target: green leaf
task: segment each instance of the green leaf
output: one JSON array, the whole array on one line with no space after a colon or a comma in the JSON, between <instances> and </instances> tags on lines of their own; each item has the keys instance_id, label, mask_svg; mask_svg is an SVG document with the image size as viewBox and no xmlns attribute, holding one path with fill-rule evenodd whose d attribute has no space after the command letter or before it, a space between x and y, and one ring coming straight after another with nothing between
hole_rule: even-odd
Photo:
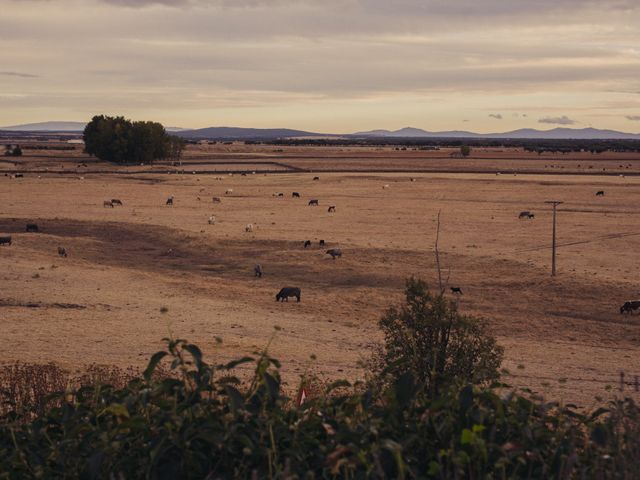
<instances>
[{"instance_id":1,"label":"green leaf","mask_svg":"<svg viewBox=\"0 0 640 480\"><path fill-rule=\"evenodd\" d=\"M195 361L197 366L200 366L202 362L202 353L200 349L196 345L190 344L186 344L184 347L185 351L186 350L191 354Z\"/></svg>"},{"instance_id":2,"label":"green leaf","mask_svg":"<svg viewBox=\"0 0 640 480\"><path fill-rule=\"evenodd\" d=\"M163 351L159 351L154 354L151 358L148 365L143 374L144 378L148 381L151 377L161 359L167 355L167 352Z\"/></svg>"},{"instance_id":3,"label":"green leaf","mask_svg":"<svg viewBox=\"0 0 640 480\"><path fill-rule=\"evenodd\" d=\"M241 393L234 387L230 385L224 385L224 389L228 396L231 402L231 406L234 413L241 409L244 409L244 399Z\"/></svg>"},{"instance_id":4,"label":"green leaf","mask_svg":"<svg viewBox=\"0 0 640 480\"><path fill-rule=\"evenodd\" d=\"M470 444L473 441L474 435L472 431L468 429L464 429L461 434L461 436L460 441L462 445Z\"/></svg>"},{"instance_id":5,"label":"green leaf","mask_svg":"<svg viewBox=\"0 0 640 480\"><path fill-rule=\"evenodd\" d=\"M435 476L440 473L441 469L440 465L435 461L431 461L429 464L428 472L427 472L429 476Z\"/></svg>"},{"instance_id":6,"label":"green leaf","mask_svg":"<svg viewBox=\"0 0 640 480\"><path fill-rule=\"evenodd\" d=\"M255 361L256 360L252 357L246 356L245 357L231 361L224 365L223 366L224 369L228 369L229 370L234 368L239 365Z\"/></svg>"},{"instance_id":7,"label":"green leaf","mask_svg":"<svg viewBox=\"0 0 640 480\"><path fill-rule=\"evenodd\" d=\"M265 371L264 376L265 382L270 395L273 399L277 399L279 395L279 383L273 376L266 372Z\"/></svg>"},{"instance_id":8,"label":"green leaf","mask_svg":"<svg viewBox=\"0 0 640 480\"><path fill-rule=\"evenodd\" d=\"M326 389L326 391L325 391L327 394L334 390L338 388L345 387L351 387L351 383L346 380L337 380L329 385Z\"/></svg>"}]
</instances>

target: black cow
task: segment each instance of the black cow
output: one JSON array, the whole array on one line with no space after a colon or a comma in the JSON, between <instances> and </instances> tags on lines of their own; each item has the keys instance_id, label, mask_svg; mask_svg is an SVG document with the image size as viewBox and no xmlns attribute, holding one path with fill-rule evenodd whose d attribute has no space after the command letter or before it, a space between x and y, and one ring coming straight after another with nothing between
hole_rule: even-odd
<instances>
[{"instance_id":1,"label":"black cow","mask_svg":"<svg viewBox=\"0 0 640 480\"><path fill-rule=\"evenodd\" d=\"M27 223L26 226L26 232L38 232L39 230L37 224L33 223Z\"/></svg>"},{"instance_id":2,"label":"black cow","mask_svg":"<svg viewBox=\"0 0 640 480\"><path fill-rule=\"evenodd\" d=\"M300 198L300 193L298 192L292 192L292 198Z\"/></svg>"},{"instance_id":3,"label":"black cow","mask_svg":"<svg viewBox=\"0 0 640 480\"><path fill-rule=\"evenodd\" d=\"M123 202L121 200L117 199L112 199L111 202L113 206L118 205L122 206L123 204Z\"/></svg>"},{"instance_id":4,"label":"black cow","mask_svg":"<svg viewBox=\"0 0 640 480\"><path fill-rule=\"evenodd\" d=\"M114 208L114 205L112 201L106 200L103 203L103 207L105 208L109 207L110 208Z\"/></svg>"},{"instance_id":5,"label":"black cow","mask_svg":"<svg viewBox=\"0 0 640 480\"><path fill-rule=\"evenodd\" d=\"M6 244L11 245L12 243L12 237L10 236L3 236L1 237L0 238L0 245L4 245Z\"/></svg>"},{"instance_id":6,"label":"black cow","mask_svg":"<svg viewBox=\"0 0 640 480\"><path fill-rule=\"evenodd\" d=\"M316 199L310 199L308 203L309 206L317 206L319 205L319 201Z\"/></svg>"},{"instance_id":7,"label":"black cow","mask_svg":"<svg viewBox=\"0 0 640 480\"><path fill-rule=\"evenodd\" d=\"M636 300L637 301L628 301L623 304L620 308L620 312L621 314L627 312L631 313L636 310L640 309L640 301Z\"/></svg>"},{"instance_id":8,"label":"black cow","mask_svg":"<svg viewBox=\"0 0 640 480\"><path fill-rule=\"evenodd\" d=\"M335 212L336 208L336 206L334 205L330 205L332 206L329 206L327 211L330 213L333 212Z\"/></svg>"},{"instance_id":9,"label":"black cow","mask_svg":"<svg viewBox=\"0 0 640 480\"><path fill-rule=\"evenodd\" d=\"M298 302L300 302L301 294L301 289L296 287L283 287L276 295L276 301L280 301L284 302L286 299L287 303L289 297L296 297Z\"/></svg>"},{"instance_id":10,"label":"black cow","mask_svg":"<svg viewBox=\"0 0 640 480\"><path fill-rule=\"evenodd\" d=\"M536 217L531 212L527 211L521 211L518 217L520 219L526 218L530 219Z\"/></svg>"},{"instance_id":11,"label":"black cow","mask_svg":"<svg viewBox=\"0 0 640 480\"><path fill-rule=\"evenodd\" d=\"M331 249L327 250L325 254L327 254L331 255L331 256L334 261L337 257L341 257L342 255L341 249L337 248L333 248L335 249Z\"/></svg>"},{"instance_id":12,"label":"black cow","mask_svg":"<svg viewBox=\"0 0 640 480\"><path fill-rule=\"evenodd\" d=\"M311 246L311 242L310 240L306 240L304 243L304 248L308 248L306 247Z\"/></svg>"},{"instance_id":13,"label":"black cow","mask_svg":"<svg viewBox=\"0 0 640 480\"><path fill-rule=\"evenodd\" d=\"M261 278L263 273L263 272L262 268L260 264L256 264L254 267L254 275Z\"/></svg>"},{"instance_id":14,"label":"black cow","mask_svg":"<svg viewBox=\"0 0 640 480\"><path fill-rule=\"evenodd\" d=\"M319 239L319 245L321 246L325 246L325 240L321 239L320 241Z\"/></svg>"},{"instance_id":15,"label":"black cow","mask_svg":"<svg viewBox=\"0 0 640 480\"><path fill-rule=\"evenodd\" d=\"M604 196L604 191L601 190L596 192L596 196Z\"/></svg>"},{"instance_id":16,"label":"black cow","mask_svg":"<svg viewBox=\"0 0 640 480\"><path fill-rule=\"evenodd\" d=\"M62 257L67 257L67 253L65 248L63 247L58 247L58 255Z\"/></svg>"},{"instance_id":17,"label":"black cow","mask_svg":"<svg viewBox=\"0 0 640 480\"><path fill-rule=\"evenodd\" d=\"M455 294L458 294L462 295L463 293L460 287L450 287L451 292Z\"/></svg>"},{"instance_id":18,"label":"black cow","mask_svg":"<svg viewBox=\"0 0 640 480\"><path fill-rule=\"evenodd\" d=\"M173 197L169 197L166 201L166 205L173 205Z\"/></svg>"},{"instance_id":19,"label":"black cow","mask_svg":"<svg viewBox=\"0 0 640 480\"><path fill-rule=\"evenodd\" d=\"M312 179L315 181L321 180L320 179L320 177L316 176Z\"/></svg>"},{"instance_id":20,"label":"black cow","mask_svg":"<svg viewBox=\"0 0 640 480\"><path fill-rule=\"evenodd\" d=\"M276 194L278 195L276 196L280 197L284 197L284 193L280 192Z\"/></svg>"},{"instance_id":21,"label":"black cow","mask_svg":"<svg viewBox=\"0 0 640 480\"><path fill-rule=\"evenodd\" d=\"M17 173L13 176L16 178L23 178L23 174L21 173Z\"/></svg>"}]
</instances>

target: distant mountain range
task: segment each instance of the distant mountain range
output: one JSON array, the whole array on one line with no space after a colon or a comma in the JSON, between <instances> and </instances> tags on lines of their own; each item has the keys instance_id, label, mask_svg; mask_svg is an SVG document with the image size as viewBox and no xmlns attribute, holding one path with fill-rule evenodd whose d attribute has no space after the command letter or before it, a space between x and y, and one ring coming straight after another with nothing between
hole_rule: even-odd
<instances>
[{"instance_id":1,"label":"distant mountain range","mask_svg":"<svg viewBox=\"0 0 640 480\"><path fill-rule=\"evenodd\" d=\"M578 129L564 128L555 128L550 130L522 129L499 133L492 133L482 134L466 131L442 131L432 132L410 127L406 127L395 131L383 130L375 130L355 133L350 136L357 137L374 137L397 138L485 138L508 139L640 139L640 134L627 133L618 131L589 128Z\"/></svg>"},{"instance_id":2,"label":"distant mountain range","mask_svg":"<svg viewBox=\"0 0 640 480\"><path fill-rule=\"evenodd\" d=\"M499 133L491 133L483 134L466 131L428 131L411 127L407 127L393 131L380 129L346 134L325 134L285 128L264 129L232 127L211 127L199 129L186 129L178 127L165 127L167 131L174 133L184 138L195 140L201 139L210 140L272 140L282 138L316 137L371 138L458 138L481 139L485 138L506 139L633 139L640 140L640 133L636 134L616 131L590 128L577 129L567 128L555 128L550 130L522 129ZM0 127L0 131L43 132L83 132L86 122L70 122L50 121L29 124Z\"/></svg>"}]
</instances>

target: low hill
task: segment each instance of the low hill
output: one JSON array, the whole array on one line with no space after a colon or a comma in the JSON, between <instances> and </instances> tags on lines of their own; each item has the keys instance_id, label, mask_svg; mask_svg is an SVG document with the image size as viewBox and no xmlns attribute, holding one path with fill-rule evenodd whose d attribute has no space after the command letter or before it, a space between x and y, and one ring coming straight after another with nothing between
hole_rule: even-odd
<instances>
[{"instance_id":1,"label":"low hill","mask_svg":"<svg viewBox=\"0 0 640 480\"><path fill-rule=\"evenodd\" d=\"M180 137L188 139L232 140L237 139L274 139L296 137L308 137L325 136L327 135L297 130L280 128L272 129L243 128L229 127L210 127L200 129L180 131L175 133Z\"/></svg>"}]
</instances>

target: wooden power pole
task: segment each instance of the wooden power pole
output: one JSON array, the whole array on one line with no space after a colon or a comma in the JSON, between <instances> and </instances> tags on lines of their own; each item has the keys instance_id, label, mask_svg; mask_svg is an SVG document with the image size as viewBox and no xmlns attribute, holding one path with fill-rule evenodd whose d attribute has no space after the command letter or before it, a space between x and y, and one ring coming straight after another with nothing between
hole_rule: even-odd
<instances>
[{"instance_id":1,"label":"wooden power pole","mask_svg":"<svg viewBox=\"0 0 640 480\"><path fill-rule=\"evenodd\" d=\"M545 201L545 203L553 205L553 220L552 243L552 268L551 275L554 276L556 275L556 209L557 205L562 204L562 201Z\"/></svg>"}]
</instances>

